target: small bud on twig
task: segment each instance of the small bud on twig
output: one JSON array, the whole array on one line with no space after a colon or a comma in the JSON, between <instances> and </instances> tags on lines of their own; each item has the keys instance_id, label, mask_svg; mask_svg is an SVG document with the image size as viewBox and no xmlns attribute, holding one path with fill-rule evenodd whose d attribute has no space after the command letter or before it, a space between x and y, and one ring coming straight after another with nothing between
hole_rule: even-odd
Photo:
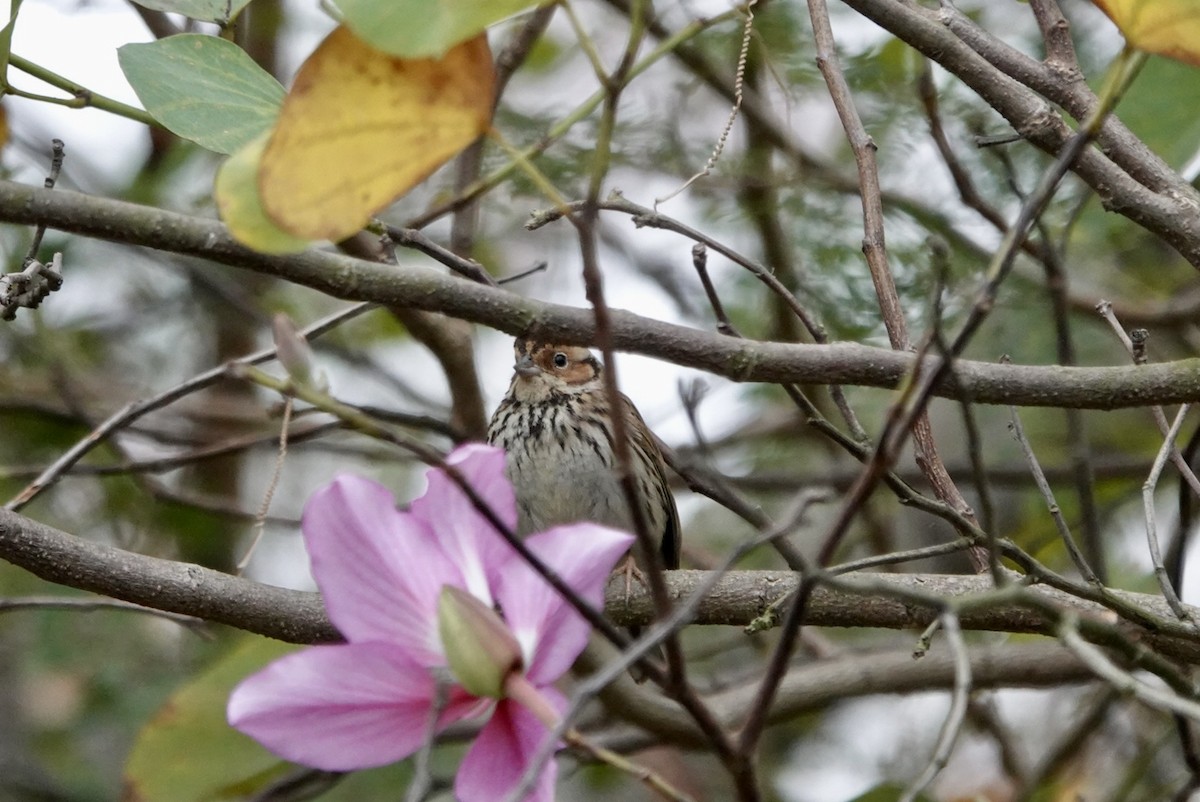
<instances>
[{"instance_id":1,"label":"small bud on twig","mask_svg":"<svg viewBox=\"0 0 1200 802\"><path fill-rule=\"evenodd\" d=\"M311 387L322 392L328 390L328 382L323 372L316 367L315 356L305 337L301 334L291 319L284 313L277 313L273 319L272 328L277 358L293 381L300 385Z\"/></svg>"}]
</instances>

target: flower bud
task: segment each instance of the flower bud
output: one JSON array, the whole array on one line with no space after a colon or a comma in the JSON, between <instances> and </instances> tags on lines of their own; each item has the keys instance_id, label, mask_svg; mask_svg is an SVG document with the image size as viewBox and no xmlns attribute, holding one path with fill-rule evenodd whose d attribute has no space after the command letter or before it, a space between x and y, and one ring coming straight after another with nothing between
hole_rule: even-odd
<instances>
[{"instance_id":1,"label":"flower bud","mask_svg":"<svg viewBox=\"0 0 1200 802\"><path fill-rule=\"evenodd\" d=\"M305 337L297 330L293 321L284 313L277 313L273 319L272 329L277 358L288 374L298 385L310 387L324 393L328 388L328 383L322 371L317 370L315 356Z\"/></svg>"},{"instance_id":2,"label":"flower bud","mask_svg":"<svg viewBox=\"0 0 1200 802\"><path fill-rule=\"evenodd\" d=\"M470 593L460 588L447 585L442 588L438 604L438 629L449 668L460 684L471 694L480 697L502 698L505 683L510 673L521 670L522 660L520 646L509 628L496 612Z\"/></svg>"}]
</instances>

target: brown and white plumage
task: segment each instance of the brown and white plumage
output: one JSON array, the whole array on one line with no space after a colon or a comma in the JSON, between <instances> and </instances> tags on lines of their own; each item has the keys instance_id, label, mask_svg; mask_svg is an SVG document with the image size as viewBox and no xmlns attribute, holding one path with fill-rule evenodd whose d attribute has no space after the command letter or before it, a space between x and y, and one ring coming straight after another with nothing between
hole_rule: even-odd
<instances>
[{"instance_id":1,"label":"brown and white plumage","mask_svg":"<svg viewBox=\"0 0 1200 802\"><path fill-rule=\"evenodd\" d=\"M526 535L555 525L587 520L633 531L633 520L617 475L608 398L601 381L601 364L588 349L518 338L515 344L515 372L508 392L490 421L487 441L506 450L508 475L515 488L518 510L518 534ZM650 532L660 539L660 551L667 569L680 567L680 528L677 510L668 485L663 460L651 434L632 402L620 395L620 412L624 417L630 445L631 463Z\"/></svg>"}]
</instances>

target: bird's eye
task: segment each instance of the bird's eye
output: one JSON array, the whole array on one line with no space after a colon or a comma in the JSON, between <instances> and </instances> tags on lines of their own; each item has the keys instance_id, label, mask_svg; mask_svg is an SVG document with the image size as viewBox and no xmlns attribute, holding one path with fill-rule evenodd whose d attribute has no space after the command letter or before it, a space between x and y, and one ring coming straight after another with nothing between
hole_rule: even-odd
<instances>
[{"instance_id":1,"label":"bird's eye","mask_svg":"<svg viewBox=\"0 0 1200 802\"><path fill-rule=\"evenodd\" d=\"M567 367L568 363L568 356L563 352L556 352L553 357L553 362L556 367L560 369Z\"/></svg>"}]
</instances>

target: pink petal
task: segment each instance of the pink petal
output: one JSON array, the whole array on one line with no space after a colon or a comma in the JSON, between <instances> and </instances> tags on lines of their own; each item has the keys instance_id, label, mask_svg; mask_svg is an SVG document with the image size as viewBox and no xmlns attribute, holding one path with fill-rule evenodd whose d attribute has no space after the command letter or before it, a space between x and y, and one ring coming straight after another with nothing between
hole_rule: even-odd
<instances>
[{"instance_id":1,"label":"pink petal","mask_svg":"<svg viewBox=\"0 0 1200 802\"><path fill-rule=\"evenodd\" d=\"M444 665L436 628L436 605L443 584L463 585L461 574L436 542L431 532L414 516L396 510L393 494L377 482L345 474L312 495L305 508L302 525L314 572L332 622L349 642L384 640L411 649L414 658L425 665Z\"/></svg>"},{"instance_id":2,"label":"pink petal","mask_svg":"<svg viewBox=\"0 0 1200 802\"><path fill-rule=\"evenodd\" d=\"M417 751L425 736L436 685L429 670L411 660L401 648L381 643L362 643L312 647L284 657L243 681L230 696L226 713L230 724L287 760L330 771L346 771L392 763ZM439 721L438 729L480 711L480 701L455 688Z\"/></svg>"},{"instance_id":3,"label":"pink petal","mask_svg":"<svg viewBox=\"0 0 1200 802\"><path fill-rule=\"evenodd\" d=\"M474 506L462 489L443 470L429 471L427 491L411 504L411 510L435 535L439 544L462 573L468 591L488 604L494 603L491 591L493 574L513 553L513 549ZM458 447L446 459L447 464L455 467L477 494L509 528L515 527L517 518L514 491L504 473L506 462L503 450L478 443Z\"/></svg>"},{"instance_id":4,"label":"pink petal","mask_svg":"<svg viewBox=\"0 0 1200 802\"><path fill-rule=\"evenodd\" d=\"M549 734L548 729L525 708L508 699L501 699L491 718L478 735L460 766L455 783L455 796L461 802L493 802L504 799L518 784L528 764L538 752ZM558 766L552 757L542 771L530 794L525 797L526 802L552 802ZM564 710L567 702L558 692L550 688L540 688L557 709Z\"/></svg>"},{"instance_id":5,"label":"pink petal","mask_svg":"<svg viewBox=\"0 0 1200 802\"><path fill-rule=\"evenodd\" d=\"M498 584L497 597L506 620L523 648L527 661L526 675L537 685L552 682L565 673L585 645L591 628L589 623L539 575L519 558L514 558L505 568ZM531 550L584 599L598 609L602 609L604 589L611 571L619 558L629 549L634 539L630 534L592 523L581 523L556 527L528 538L526 542Z\"/></svg>"}]
</instances>

